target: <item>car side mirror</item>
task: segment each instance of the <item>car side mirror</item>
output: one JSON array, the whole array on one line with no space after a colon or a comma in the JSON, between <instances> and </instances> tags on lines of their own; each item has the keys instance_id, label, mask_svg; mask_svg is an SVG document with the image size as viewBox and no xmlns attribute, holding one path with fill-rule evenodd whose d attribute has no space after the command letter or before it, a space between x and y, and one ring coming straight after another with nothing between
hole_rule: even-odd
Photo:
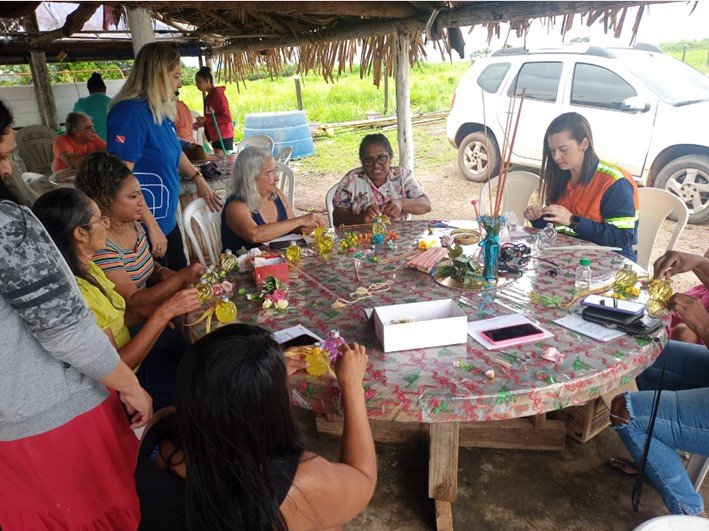
<instances>
[{"instance_id":1,"label":"car side mirror","mask_svg":"<svg viewBox=\"0 0 709 531\"><path fill-rule=\"evenodd\" d=\"M621 104L620 109L621 111L632 112L647 112L650 108L650 104L638 96L634 96L625 99Z\"/></svg>"}]
</instances>

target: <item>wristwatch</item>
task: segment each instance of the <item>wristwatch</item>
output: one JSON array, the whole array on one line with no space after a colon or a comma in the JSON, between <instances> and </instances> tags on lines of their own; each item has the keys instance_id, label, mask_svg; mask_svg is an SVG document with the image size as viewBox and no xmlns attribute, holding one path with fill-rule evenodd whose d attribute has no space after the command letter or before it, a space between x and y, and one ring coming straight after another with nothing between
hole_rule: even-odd
<instances>
[{"instance_id":1,"label":"wristwatch","mask_svg":"<svg viewBox=\"0 0 709 531\"><path fill-rule=\"evenodd\" d=\"M581 220L579 216L574 215L571 217L571 221L568 226L571 230L575 230L580 222Z\"/></svg>"}]
</instances>

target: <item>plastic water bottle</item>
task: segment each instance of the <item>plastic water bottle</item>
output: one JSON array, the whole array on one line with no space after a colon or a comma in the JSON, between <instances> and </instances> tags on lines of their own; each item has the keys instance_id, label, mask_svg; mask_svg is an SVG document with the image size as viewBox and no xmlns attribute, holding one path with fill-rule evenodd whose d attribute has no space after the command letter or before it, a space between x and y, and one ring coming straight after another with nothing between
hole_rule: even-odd
<instances>
[{"instance_id":1,"label":"plastic water bottle","mask_svg":"<svg viewBox=\"0 0 709 531\"><path fill-rule=\"evenodd\" d=\"M586 258L582 258L579 265L576 270L575 281L575 292L581 292L586 291L590 289L591 280L591 276L590 259Z\"/></svg>"}]
</instances>

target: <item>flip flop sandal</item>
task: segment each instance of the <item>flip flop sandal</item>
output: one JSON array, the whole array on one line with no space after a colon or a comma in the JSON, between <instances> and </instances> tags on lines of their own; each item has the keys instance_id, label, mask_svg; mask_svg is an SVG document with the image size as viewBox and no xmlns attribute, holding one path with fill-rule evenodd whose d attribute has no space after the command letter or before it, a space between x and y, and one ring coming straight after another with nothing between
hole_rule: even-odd
<instances>
[{"instance_id":1,"label":"flip flop sandal","mask_svg":"<svg viewBox=\"0 0 709 531\"><path fill-rule=\"evenodd\" d=\"M638 472L634 462L631 458L613 458L609 458L608 463L611 467L625 474L630 475L636 475Z\"/></svg>"}]
</instances>

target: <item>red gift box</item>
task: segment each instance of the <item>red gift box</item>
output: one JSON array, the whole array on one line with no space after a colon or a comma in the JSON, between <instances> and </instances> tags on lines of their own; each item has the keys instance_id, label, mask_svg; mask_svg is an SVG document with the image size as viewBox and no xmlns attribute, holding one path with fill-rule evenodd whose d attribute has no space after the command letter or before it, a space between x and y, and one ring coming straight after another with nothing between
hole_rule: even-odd
<instances>
[{"instance_id":1,"label":"red gift box","mask_svg":"<svg viewBox=\"0 0 709 531\"><path fill-rule=\"evenodd\" d=\"M267 277L272 276L287 283L289 280L289 270L287 262L278 254L267 254L254 257L252 262L254 270L253 275L257 286L261 286L265 281Z\"/></svg>"}]
</instances>

